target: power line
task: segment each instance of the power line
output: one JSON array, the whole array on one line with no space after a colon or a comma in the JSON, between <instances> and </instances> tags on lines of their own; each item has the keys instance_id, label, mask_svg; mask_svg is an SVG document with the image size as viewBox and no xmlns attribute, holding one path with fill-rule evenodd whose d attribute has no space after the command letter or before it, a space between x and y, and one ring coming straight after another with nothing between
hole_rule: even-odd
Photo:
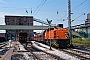
<instances>
[{"instance_id":1,"label":"power line","mask_svg":"<svg viewBox=\"0 0 90 60\"><path fill-rule=\"evenodd\" d=\"M38 13L47 0L45 0L41 6L38 10L35 15Z\"/></svg>"},{"instance_id":2,"label":"power line","mask_svg":"<svg viewBox=\"0 0 90 60\"><path fill-rule=\"evenodd\" d=\"M85 15L85 13L82 14L71 21L73 22L74 21L83 15Z\"/></svg>"},{"instance_id":3,"label":"power line","mask_svg":"<svg viewBox=\"0 0 90 60\"><path fill-rule=\"evenodd\" d=\"M86 21L82 19L83 20L75 20L76 21ZM73 20L71 21L72 23L73 21Z\"/></svg>"},{"instance_id":4,"label":"power line","mask_svg":"<svg viewBox=\"0 0 90 60\"><path fill-rule=\"evenodd\" d=\"M87 1L88 0L86 0L82 2L76 7L71 11L74 11L75 10ZM65 14L61 19L65 17L67 14Z\"/></svg>"},{"instance_id":5,"label":"power line","mask_svg":"<svg viewBox=\"0 0 90 60\"><path fill-rule=\"evenodd\" d=\"M41 6L44 1L45 0L41 0L43 1L39 4L41 5L38 5L38 6L35 10L33 14L37 11L37 9Z\"/></svg>"},{"instance_id":6,"label":"power line","mask_svg":"<svg viewBox=\"0 0 90 60\"><path fill-rule=\"evenodd\" d=\"M47 4L48 4L55 1L56 0L52 0L46 3Z\"/></svg>"},{"instance_id":7,"label":"power line","mask_svg":"<svg viewBox=\"0 0 90 60\"><path fill-rule=\"evenodd\" d=\"M56 0L52 0L48 2L45 2L45 4L51 3L52 2ZM37 7L34 11L34 13L32 14L34 14L39 7ZM44 0L43 0L39 6L41 6L41 4L42 4ZM53 11L51 10L43 10L46 11ZM40 11L42 11L41 9Z\"/></svg>"},{"instance_id":8,"label":"power line","mask_svg":"<svg viewBox=\"0 0 90 60\"><path fill-rule=\"evenodd\" d=\"M61 19L65 17L67 14L65 14Z\"/></svg>"},{"instance_id":9,"label":"power line","mask_svg":"<svg viewBox=\"0 0 90 60\"><path fill-rule=\"evenodd\" d=\"M75 20L82 16L83 15L85 15L85 13L82 14L76 18L73 20Z\"/></svg>"},{"instance_id":10,"label":"power line","mask_svg":"<svg viewBox=\"0 0 90 60\"><path fill-rule=\"evenodd\" d=\"M12 7L0 6L0 8L11 9L25 9L26 11L26 8L27 7ZM41 6L44 1L45 0L41 0L43 1L37 6L39 7L36 6L32 7L33 8L37 8L35 9L33 14L36 13L34 12L38 10L37 9ZM53 1L55 1L56 0L52 0L52 1L50 1L46 3L45 4L49 3ZM27 10L28 9L31 9L31 7L29 8L28 6Z\"/></svg>"},{"instance_id":11,"label":"power line","mask_svg":"<svg viewBox=\"0 0 90 60\"><path fill-rule=\"evenodd\" d=\"M76 7L71 11L73 11L86 2L88 0L86 0L81 3Z\"/></svg>"},{"instance_id":12,"label":"power line","mask_svg":"<svg viewBox=\"0 0 90 60\"><path fill-rule=\"evenodd\" d=\"M25 9L26 12L27 13L29 13L27 9L30 9L31 9L31 13L32 15L32 8L28 8L26 9L27 8L23 8L11 7L4 7L0 6L1 8L5 8L8 9L6 8L11 9ZM38 7L36 9L33 14L37 11L40 6L44 5L44 1L45 1L47 0L42 0L42 1Z\"/></svg>"}]
</instances>

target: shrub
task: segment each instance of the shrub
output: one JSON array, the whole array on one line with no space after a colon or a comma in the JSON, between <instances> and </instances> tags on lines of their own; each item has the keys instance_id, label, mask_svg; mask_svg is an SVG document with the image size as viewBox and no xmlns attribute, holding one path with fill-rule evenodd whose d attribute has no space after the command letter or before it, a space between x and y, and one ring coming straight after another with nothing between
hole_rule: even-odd
<instances>
[{"instance_id":1,"label":"shrub","mask_svg":"<svg viewBox=\"0 0 90 60\"><path fill-rule=\"evenodd\" d=\"M84 45L90 45L90 38L83 38L85 39L79 38L74 38L73 40L72 38L72 43L76 43Z\"/></svg>"}]
</instances>

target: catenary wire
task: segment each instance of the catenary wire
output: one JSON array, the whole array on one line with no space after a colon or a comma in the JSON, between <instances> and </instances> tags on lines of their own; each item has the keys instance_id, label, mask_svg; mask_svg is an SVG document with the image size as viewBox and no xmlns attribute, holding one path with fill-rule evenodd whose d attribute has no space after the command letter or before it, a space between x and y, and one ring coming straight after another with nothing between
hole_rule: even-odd
<instances>
[{"instance_id":1,"label":"catenary wire","mask_svg":"<svg viewBox=\"0 0 90 60\"><path fill-rule=\"evenodd\" d=\"M85 0L82 2L76 7L71 11L74 11L75 10L87 1L88 0ZM65 14L61 19L65 17L67 14Z\"/></svg>"},{"instance_id":2,"label":"catenary wire","mask_svg":"<svg viewBox=\"0 0 90 60\"><path fill-rule=\"evenodd\" d=\"M35 15L34 16L38 13L43 6L47 0L45 0L38 10L37 11Z\"/></svg>"},{"instance_id":3,"label":"catenary wire","mask_svg":"<svg viewBox=\"0 0 90 60\"><path fill-rule=\"evenodd\" d=\"M34 15L35 13L42 4L44 1L45 0L42 0L42 1L37 7L33 13Z\"/></svg>"}]
</instances>

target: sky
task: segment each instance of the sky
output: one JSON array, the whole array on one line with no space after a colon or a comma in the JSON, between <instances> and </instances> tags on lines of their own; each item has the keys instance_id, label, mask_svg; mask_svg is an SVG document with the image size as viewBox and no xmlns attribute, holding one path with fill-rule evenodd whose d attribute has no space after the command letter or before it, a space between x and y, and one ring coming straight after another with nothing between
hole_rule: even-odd
<instances>
[{"instance_id":1,"label":"sky","mask_svg":"<svg viewBox=\"0 0 90 60\"><path fill-rule=\"evenodd\" d=\"M6 17L3 16L8 15L13 15L24 16L22 15L27 16L32 16L37 19L39 19L43 21L46 21L46 19L51 20L53 21L50 23L55 24L56 24L56 25L61 23L62 25L63 23L64 27L67 27L68 25L68 19L67 21L68 13L68 0L0 0L0 25L5 25L5 22L4 18ZM84 23L87 18L87 14L90 13L90 7L89 9L90 0L71 0L71 13L74 13L72 14L71 15L71 20L75 20L72 22L71 23L72 27L73 26L75 25ZM34 22L34 25L41 25L40 23ZM0 32L4 32L2 31L0 31ZM32 10L32 14L31 12Z\"/></svg>"}]
</instances>

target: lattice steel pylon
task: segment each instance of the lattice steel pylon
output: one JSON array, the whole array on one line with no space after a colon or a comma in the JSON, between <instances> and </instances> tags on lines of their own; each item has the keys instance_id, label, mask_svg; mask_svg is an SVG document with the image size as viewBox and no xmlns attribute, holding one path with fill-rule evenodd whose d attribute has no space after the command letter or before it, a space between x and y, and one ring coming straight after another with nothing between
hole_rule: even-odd
<instances>
[{"instance_id":1,"label":"lattice steel pylon","mask_svg":"<svg viewBox=\"0 0 90 60\"><path fill-rule=\"evenodd\" d=\"M34 18L33 20L40 23L47 25L48 25L48 23L39 19ZM51 26L56 26L56 24L51 24Z\"/></svg>"}]
</instances>

